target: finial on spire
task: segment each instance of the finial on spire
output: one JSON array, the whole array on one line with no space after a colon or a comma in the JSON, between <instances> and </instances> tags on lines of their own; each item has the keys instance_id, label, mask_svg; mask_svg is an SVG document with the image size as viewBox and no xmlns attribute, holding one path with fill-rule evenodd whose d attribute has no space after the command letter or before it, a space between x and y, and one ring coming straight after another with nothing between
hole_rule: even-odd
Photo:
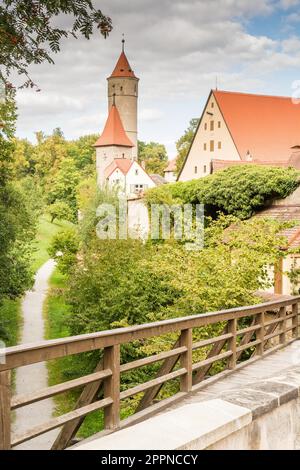
<instances>
[{"instance_id":1,"label":"finial on spire","mask_svg":"<svg viewBox=\"0 0 300 470\"><path fill-rule=\"evenodd\" d=\"M125 43L124 32L122 35L122 52L124 52L124 47Z\"/></svg>"},{"instance_id":2,"label":"finial on spire","mask_svg":"<svg viewBox=\"0 0 300 470\"><path fill-rule=\"evenodd\" d=\"M216 76L216 82L215 89L218 90L218 76Z\"/></svg>"}]
</instances>

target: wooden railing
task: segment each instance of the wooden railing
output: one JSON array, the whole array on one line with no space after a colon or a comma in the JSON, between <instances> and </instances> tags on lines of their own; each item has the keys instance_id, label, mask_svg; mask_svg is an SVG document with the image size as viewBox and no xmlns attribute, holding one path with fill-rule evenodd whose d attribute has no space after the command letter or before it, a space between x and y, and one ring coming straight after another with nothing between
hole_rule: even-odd
<instances>
[{"instance_id":1,"label":"wooden railing","mask_svg":"<svg viewBox=\"0 0 300 470\"><path fill-rule=\"evenodd\" d=\"M59 435L53 445L52 449L62 449L69 446L86 416L96 410L104 409L104 426L106 430L114 430L129 424L131 417L120 424L120 401L143 392L143 395L133 419L141 419L146 413L157 410L159 406L170 403L170 398L158 403L153 403L163 385L168 381L179 378L180 382L180 391L173 396L173 400L182 398L186 394L199 388L199 383L207 377L213 364L222 361L223 371L217 377L243 366L249 362L257 359L297 339L299 331L298 318L298 304L300 296L285 300L197 315L83 335L76 336L7 348L5 363L0 364L0 449L10 449L26 441L56 428L61 428ZM18 367L94 350L103 350L103 355L94 373L29 394L12 396L11 377L11 370ZM82 391L74 410L27 431L21 435L11 436L11 412L16 409L80 387ZM178 332L178 338L171 350L120 365L120 345L134 341ZM160 361L162 363L155 378L126 390L120 393L120 375L131 370ZM193 343L193 329L219 324L223 329L219 335ZM207 351L205 359L195 363L193 352L202 348ZM245 350L250 351L247 360L241 362L241 356ZM266 311L274 314L266 321ZM278 337L278 343L274 345L274 337ZM241 323L248 326L241 328Z\"/></svg>"}]
</instances>

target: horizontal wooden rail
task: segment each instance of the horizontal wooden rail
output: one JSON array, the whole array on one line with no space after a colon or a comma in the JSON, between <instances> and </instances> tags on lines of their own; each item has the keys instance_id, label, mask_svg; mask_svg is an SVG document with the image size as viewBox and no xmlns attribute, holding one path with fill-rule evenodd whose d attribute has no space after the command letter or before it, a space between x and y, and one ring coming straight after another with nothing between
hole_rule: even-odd
<instances>
[{"instance_id":1,"label":"horizontal wooden rail","mask_svg":"<svg viewBox=\"0 0 300 470\"><path fill-rule=\"evenodd\" d=\"M244 335L247 333L252 332L253 332L260 329L261 327L261 325L259 324L255 324L255 325L241 329L237 330L236 334L237 336Z\"/></svg>"},{"instance_id":2,"label":"horizontal wooden rail","mask_svg":"<svg viewBox=\"0 0 300 470\"><path fill-rule=\"evenodd\" d=\"M114 430L120 428L120 402L139 394L144 394L137 408L138 412L151 405L166 382L179 378L178 390L175 390L175 397L182 396L194 389L193 385L206 378L217 361L221 362L222 370L229 369L233 370L241 365L240 361L254 354L262 356L278 349L299 337L298 312L299 295L287 300L272 302L168 320L112 330L13 347L6 349L5 363L0 365L0 449L8 449L56 428L63 427L53 445L54 450L67 447L78 430L86 415L94 411L103 409L105 429ZM11 397L11 370L17 367L89 351L102 350L101 360L93 373L27 394ZM74 410L54 418L17 436L11 437L11 411L80 387L83 388ZM127 343L165 335L170 333L176 333L177 339L172 350L165 351L120 365L120 346ZM146 382L137 384L126 390L120 391L120 380L124 373L159 362L156 375ZM224 329L217 336L201 339L202 327L218 324L217 330ZM268 311L276 312L276 318L265 322L265 315ZM279 336L278 343L269 344L268 340ZM202 360L195 362L201 348ZM251 354L244 355L244 351L252 348ZM193 330L198 340L193 343Z\"/></svg>"},{"instance_id":3,"label":"horizontal wooden rail","mask_svg":"<svg viewBox=\"0 0 300 470\"><path fill-rule=\"evenodd\" d=\"M187 369L183 368L180 369L175 371L158 378L148 381L140 385L131 388L127 390L120 393L120 398L121 400L132 396L142 392L150 388L159 384L165 383L167 381L172 380L179 377L184 375L187 374Z\"/></svg>"},{"instance_id":4,"label":"horizontal wooden rail","mask_svg":"<svg viewBox=\"0 0 300 470\"><path fill-rule=\"evenodd\" d=\"M255 346L261 343L261 342L260 338L259 340L252 341L248 343L241 346L238 346L237 348L237 352L240 352Z\"/></svg>"},{"instance_id":5,"label":"horizontal wooden rail","mask_svg":"<svg viewBox=\"0 0 300 470\"><path fill-rule=\"evenodd\" d=\"M220 354L213 357L199 362L194 364L193 365L192 367L193 371L197 370L200 368L205 366L232 356L232 351L227 351L225 352Z\"/></svg>"},{"instance_id":6,"label":"horizontal wooden rail","mask_svg":"<svg viewBox=\"0 0 300 470\"><path fill-rule=\"evenodd\" d=\"M54 418L42 425L37 426L21 435L15 437L12 441L12 447L14 447L33 438L52 430L57 428L81 416L85 416L90 413L109 406L113 403L113 398L106 398L101 400L100 400L79 409L80 410L75 410L58 417Z\"/></svg>"},{"instance_id":7,"label":"horizontal wooden rail","mask_svg":"<svg viewBox=\"0 0 300 470\"><path fill-rule=\"evenodd\" d=\"M251 306L235 308L216 312L188 316L179 318L144 324L126 328L121 328L94 333L44 341L38 343L22 345L6 348L6 360L5 364L0 364L0 370L6 370L34 363L46 361L60 357L101 349L111 346L162 335L186 329L195 328L212 324L229 321L233 318L237 319L258 314L262 311L278 309L281 307L287 306L300 301L300 295L291 299L273 302L268 302Z\"/></svg>"},{"instance_id":8,"label":"horizontal wooden rail","mask_svg":"<svg viewBox=\"0 0 300 470\"><path fill-rule=\"evenodd\" d=\"M229 333L205 340L199 341L195 343L193 343L192 348L194 350L211 345L232 338L232 333Z\"/></svg>"},{"instance_id":9,"label":"horizontal wooden rail","mask_svg":"<svg viewBox=\"0 0 300 470\"><path fill-rule=\"evenodd\" d=\"M187 351L187 348L183 346L184 347L180 347L151 356L138 360L127 363L120 366L120 372L127 372L131 370L136 368L141 367L152 364L153 363L158 362L177 355L183 353Z\"/></svg>"},{"instance_id":10,"label":"horizontal wooden rail","mask_svg":"<svg viewBox=\"0 0 300 470\"><path fill-rule=\"evenodd\" d=\"M106 369L98 372L93 373L83 377L52 386L30 394L19 395L12 398L11 403L11 409L13 410L21 407L65 392L76 388L81 387L90 383L96 382L112 375L112 371L110 369Z\"/></svg>"}]
</instances>

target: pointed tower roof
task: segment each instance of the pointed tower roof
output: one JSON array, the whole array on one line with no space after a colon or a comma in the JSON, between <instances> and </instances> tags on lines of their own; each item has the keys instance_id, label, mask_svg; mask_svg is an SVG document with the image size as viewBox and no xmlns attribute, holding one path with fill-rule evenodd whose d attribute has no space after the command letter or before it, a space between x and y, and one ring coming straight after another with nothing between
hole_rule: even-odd
<instances>
[{"instance_id":1,"label":"pointed tower roof","mask_svg":"<svg viewBox=\"0 0 300 470\"><path fill-rule=\"evenodd\" d=\"M134 145L131 141L127 136L125 131L117 108L115 104L113 104L110 109L109 113L103 132L94 145L95 147L108 146L134 147Z\"/></svg>"},{"instance_id":2,"label":"pointed tower roof","mask_svg":"<svg viewBox=\"0 0 300 470\"><path fill-rule=\"evenodd\" d=\"M122 51L115 67L110 77L128 77L137 78L134 73L129 63L125 53L124 48L125 41L123 38L122 43Z\"/></svg>"}]
</instances>

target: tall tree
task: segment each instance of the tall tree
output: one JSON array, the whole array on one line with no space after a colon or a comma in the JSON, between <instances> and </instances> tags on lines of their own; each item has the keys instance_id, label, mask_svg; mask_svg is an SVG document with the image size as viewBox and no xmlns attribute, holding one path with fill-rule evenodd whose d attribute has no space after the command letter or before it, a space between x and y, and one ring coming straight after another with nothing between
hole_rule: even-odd
<instances>
[{"instance_id":1,"label":"tall tree","mask_svg":"<svg viewBox=\"0 0 300 470\"><path fill-rule=\"evenodd\" d=\"M181 169L186 156L188 152L194 136L199 120L198 118L194 118L190 120L189 125L182 137L176 142L177 156L176 164L176 168L177 174L179 173Z\"/></svg>"},{"instance_id":2,"label":"tall tree","mask_svg":"<svg viewBox=\"0 0 300 470\"><path fill-rule=\"evenodd\" d=\"M26 203L26 194L21 193L16 187L13 180L14 168L13 154L14 148L14 135L16 116L16 111L14 97L14 91L11 89L7 91L4 101L0 103L0 121L2 125L0 129L0 303L5 298L15 298L22 294L29 286L31 281L31 276L29 259L30 243L34 235L35 227L34 217Z\"/></svg>"},{"instance_id":3,"label":"tall tree","mask_svg":"<svg viewBox=\"0 0 300 470\"><path fill-rule=\"evenodd\" d=\"M138 146L139 162L144 162L146 171L151 174L159 174L163 176L164 168L166 167L168 159L166 150L165 146L156 142L152 142L146 143L142 141L138 141Z\"/></svg>"},{"instance_id":4,"label":"tall tree","mask_svg":"<svg viewBox=\"0 0 300 470\"><path fill-rule=\"evenodd\" d=\"M32 64L39 64L45 61L54 63L50 53L57 53L60 49L61 39L71 36L77 38L78 33L89 39L96 25L100 32L105 38L112 29L111 19L103 14L101 10L95 8L92 0L2 0L0 7L0 78L7 82L11 72L16 71L26 79L22 86L35 86L28 73L28 67ZM70 17L70 27L66 28L59 27L58 15Z\"/></svg>"}]
</instances>

